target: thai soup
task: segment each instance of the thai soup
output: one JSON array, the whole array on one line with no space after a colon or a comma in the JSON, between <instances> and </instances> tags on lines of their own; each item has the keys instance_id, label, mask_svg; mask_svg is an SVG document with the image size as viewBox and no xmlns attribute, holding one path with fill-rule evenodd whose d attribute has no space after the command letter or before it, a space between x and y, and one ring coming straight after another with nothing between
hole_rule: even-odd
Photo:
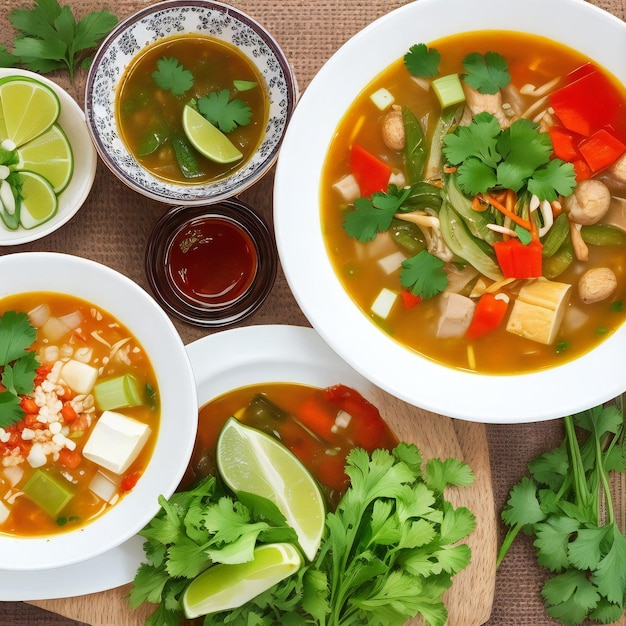
<instances>
[{"instance_id":1,"label":"thai soup","mask_svg":"<svg viewBox=\"0 0 626 626\"><path fill-rule=\"evenodd\" d=\"M484 373L511 374L553 367L590 351L624 322L626 287L626 89L600 67L572 49L543 38L516 32L483 31L452 36L429 44L418 42L367 86L342 118L327 154L321 181L321 216L328 254L345 289L366 315L394 340L430 359L454 368Z\"/></svg>"},{"instance_id":2,"label":"thai soup","mask_svg":"<svg viewBox=\"0 0 626 626\"><path fill-rule=\"evenodd\" d=\"M116 115L118 128L127 147L140 164L158 178L179 184L201 184L222 178L245 164L262 141L269 112L269 101L263 76L249 59L233 45L211 37L193 34L171 36L149 46L132 60L120 82L116 96ZM234 160L220 162L198 151L187 135L183 122L185 107L191 107L212 125L216 130L239 154Z\"/></svg>"},{"instance_id":3,"label":"thai soup","mask_svg":"<svg viewBox=\"0 0 626 626\"><path fill-rule=\"evenodd\" d=\"M360 447L370 452L377 448L394 449L397 440L384 421L376 407L355 390L340 383L324 389L297 383L261 383L235 389L210 401L200 409L197 442L186 481L216 473L215 448L220 430L229 417L234 416L242 422L277 438L298 457L320 484L330 504L336 503L350 483L344 471L346 454L354 447Z\"/></svg>"},{"instance_id":4,"label":"thai soup","mask_svg":"<svg viewBox=\"0 0 626 626\"><path fill-rule=\"evenodd\" d=\"M157 382L149 357L130 331L106 311L76 297L58 293L34 292L9 296L0 301L0 533L23 537L46 536L78 528L103 514L123 498L140 480L152 454L159 426L159 399Z\"/></svg>"}]
</instances>

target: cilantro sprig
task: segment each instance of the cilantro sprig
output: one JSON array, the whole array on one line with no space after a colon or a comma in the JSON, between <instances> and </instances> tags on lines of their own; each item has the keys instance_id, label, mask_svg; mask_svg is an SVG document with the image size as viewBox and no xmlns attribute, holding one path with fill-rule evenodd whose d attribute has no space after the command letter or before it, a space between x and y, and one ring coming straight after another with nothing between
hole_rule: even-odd
<instances>
[{"instance_id":1,"label":"cilantro sprig","mask_svg":"<svg viewBox=\"0 0 626 626\"><path fill-rule=\"evenodd\" d=\"M494 189L511 189L517 192L527 189L542 200L555 201L559 195L567 196L571 194L576 184L573 164L551 158L552 146L549 134L540 132L537 124L527 119L518 119L505 129L501 129L496 117L486 111L475 116L469 126L459 126L451 133L445 136L442 151L450 164L457 167L457 178L459 186L466 195L473 196Z\"/></svg>"},{"instance_id":2,"label":"cilantro sprig","mask_svg":"<svg viewBox=\"0 0 626 626\"><path fill-rule=\"evenodd\" d=\"M624 437L624 418L622 412L612 403L564 418L565 438L560 446L538 457L529 464L530 477L526 476L512 489L501 517L510 528L498 554L498 565L502 562L510 546L520 531L534 536L538 562L553 573L544 585L542 595L549 615L567 625L579 624L588 619L604 623L617 622L624 613L624 599L626 592L626 538L618 527L614 511L609 482L609 471L626 471L626 443ZM579 432L584 432L587 436L580 440Z\"/></svg>"},{"instance_id":3,"label":"cilantro sprig","mask_svg":"<svg viewBox=\"0 0 626 626\"><path fill-rule=\"evenodd\" d=\"M157 68L152 74L152 78L161 89L170 91L177 96L182 95L194 86L194 77L191 71L185 69L178 59L171 57L163 57L157 60Z\"/></svg>"},{"instance_id":4,"label":"cilantro sprig","mask_svg":"<svg viewBox=\"0 0 626 626\"><path fill-rule=\"evenodd\" d=\"M9 14L9 21L17 32L11 53L5 46L0 46L0 66L7 67L21 65L30 70L41 73L47 73L57 70L66 69L72 81L77 67L88 67L91 61L89 54L114 27L118 21L115 15L105 10L92 12L77 20L69 5L62 6L55 0L35 0L35 7L13 9Z\"/></svg>"},{"instance_id":5,"label":"cilantro sprig","mask_svg":"<svg viewBox=\"0 0 626 626\"><path fill-rule=\"evenodd\" d=\"M231 99L231 95L228 89L222 89L222 90L210 93L198 99L197 104L198 111L210 122L217 127L223 132L227 134L233 131L238 127L248 125L252 119L252 110L250 106L242 100L238 98Z\"/></svg>"},{"instance_id":6,"label":"cilantro sprig","mask_svg":"<svg viewBox=\"0 0 626 626\"><path fill-rule=\"evenodd\" d=\"M4 389L0 394L0 427L4 428L19 421L24 416L24 412L21 408L19 395L28 394L33 390L36 370L39 365L35 353L29 350L36 338L36 330L30 323L27 314L13 311L7 311L0 318L0 380Z\"/></svg>"},{"instance_id":7,"label":"cilantro sprig","mask_svg":"<svg viewBox=\"0 0 626 626\"><path fill-rule=\"evenodd\" d=\"M400 275L401 285L412 293L422 298L430 298L444 291L447 286L449 281L448 276L443 268L445 264L443 260L435 256L426 250L422 250L420 253L403 261L402 266L402 270Z\"/></svg>"},{"instance_id":8,"label":"cilantro sprig","mask_svg":"<svg viewBox=\"0 0 626 626\"><path fill-rule=\"evenodd\" d=\"M443 496L447 485L468 486L475 479L468 465L454 459L432 459L423 467L421 454L415 445L400 444L391 452L376 449L371 456L357 448L348 455L346 471L352 482L334 512L327 514L325 535L316 558L293 575L228 614L228 623L234 626L286 624L331 624L338 626L360 623L400 625L420 612L431 626L443 626L448 616L442 598L453 576L469 564L471 550L463 541L475 528L475 516L465 507L454 508ZM295 541L295 534L275 511L235 500L213 476L188 491L176 494L168 501L161 498L162 509L142 532L147 560L138 570L129 599L134 609L146 601L159 605L146 624L178 626L182 615L179 597L191 578L215 562L240 562L250 558L255 544L273 541ZM205 616L204 626L224 623L224 612Z\"/></svg>"}]
</instances>

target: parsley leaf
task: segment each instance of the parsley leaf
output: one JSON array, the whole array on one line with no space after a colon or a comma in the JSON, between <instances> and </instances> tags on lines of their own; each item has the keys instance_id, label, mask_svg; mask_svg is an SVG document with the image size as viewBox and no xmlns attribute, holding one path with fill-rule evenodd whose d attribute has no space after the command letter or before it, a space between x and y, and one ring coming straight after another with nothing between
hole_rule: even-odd
<instances>
[{"instance_id":1,"label":"parsley leaf","mask_svg":"<svg viewBox=\"0 0 626 626\"><path fill-rule=\"evenodd\" d=\"M194 78L192 72L184 68L176 58L172 57L163 57L157 61L157 70L152 73L152 77L155 82L161 89L170 91L177 96L182 95L192 87L194 83Z\"/></svg>"},{"instance_id":2,"label":"parsley leaf","mask_svg":"<svg viewBox=\"0 0 626 626\"><path fill-rule=\"evenodd\" d=\"M403 261L400 277L402 286L410 290L413 294L423 298L430 298L440 293L447 287L448 279L446 272L443 268L445 264L443 260L433 255L426 250L422 250L420 253Z\"/></svg>"},{"instance_id":3,"label":"parsley leaf","mask_svg":"<svg viewBox=\"0 0 626 626\"><path fill-rule=\"evenodd\" d=\"M14 42L13 58L4 54L0 54L0 64L12 61L14 65L18 63L32 71L44 73L66 68L73 79L76 68L84 65L88 51L96 47L118 22L117 17L106 10L92 12L77 21L70 7L61 5L55 0L35 0L35 6L31 9L13 9L9 15L9 20L17 32Z\"/></svg>"},{"instance_id":4,"label":"parsley leaf","mask_svg":"<svg viewBox=\"0 0 626 626\"><path fill-rule=\"evenodd\" d=\"M467 73L463 78L464 82L483 94L495 94L502 88L508 85L510 81L510 76L506 61L502 56L495 52L488 52L483 56L478 53L470 53L463 59L462 64Z\"/></svg>"},{"instance_id":5,"label":"parsley leaf","mask_svg":"<svg viewBox=\"0 0 626 626\"><path fill-rule=\"evenodd\" d=\"M237 98L230 100L230 93L228 89L224 89L219 91L210 93L198 99L197 104L198 111L211 123L225 133L229 133L235 130L239 126L244 126L249 124L252 119L252 108L242 100Z\"/></svg>"},{"instance_id":6,"label":"parsley leaf","mask_svg":"<svg viewBox=\"0 0 626 626\"><path fill-rule=\"evenodd\" d=\"M404 57L404 63L410 74L417 77L433 77L437 75L440 58L440 53L435 49L428 48L426 44L421 43L411 46L409 50Z\"/></svg>"}]
</instances>

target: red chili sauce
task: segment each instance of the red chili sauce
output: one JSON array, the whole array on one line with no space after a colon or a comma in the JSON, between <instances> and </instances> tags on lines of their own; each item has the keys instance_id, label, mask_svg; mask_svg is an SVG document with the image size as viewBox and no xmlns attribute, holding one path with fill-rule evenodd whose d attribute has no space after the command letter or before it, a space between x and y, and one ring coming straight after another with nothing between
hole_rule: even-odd
<instances>
[{"instance_id":1,"label":"red chili sauce","mask_svg":"<svg viewBox=\"0 0 626 626\"><path fill-rule=\"evenodd\" d=\"M232 304L243 296L252 284L258 268L258 257L255 245L251 237L242 227L226 218L205 215L185 224L175 233L165 259L168 268L169 280L181 299L208 308L218 308Z\"/></svg>"}]
</instances>

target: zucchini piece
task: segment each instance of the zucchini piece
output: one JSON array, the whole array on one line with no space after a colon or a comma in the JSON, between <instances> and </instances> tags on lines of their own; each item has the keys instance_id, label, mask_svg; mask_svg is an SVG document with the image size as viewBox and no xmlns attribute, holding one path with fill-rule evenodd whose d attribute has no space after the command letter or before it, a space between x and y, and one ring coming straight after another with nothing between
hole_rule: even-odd
<instances>
[{"instance_id":1,"label":"zucchini piece","mask_svg":"<svg viewBox=\"0 0 626 626\"><path fill-rule=\"evenodd\" d=\"M67 486L47 472L38 468L24 485L23 490L24 494L45 512L53 518L57 516L73 498L74 494Z\"/></svg>"},{"instance_id":2,"label":"zucchini piece","mask_svg":"<svg viewBox=\"0 0 626 626\"><path fill-rule=\"evenodd\" d=\"M117 408L138 406L143 404L142 394L139 383L135 377L131 374L125 374L100 381L93 387L93 393L95 401L99 409L103 411L117 409Z\"/></svg>"}]
</instances>

